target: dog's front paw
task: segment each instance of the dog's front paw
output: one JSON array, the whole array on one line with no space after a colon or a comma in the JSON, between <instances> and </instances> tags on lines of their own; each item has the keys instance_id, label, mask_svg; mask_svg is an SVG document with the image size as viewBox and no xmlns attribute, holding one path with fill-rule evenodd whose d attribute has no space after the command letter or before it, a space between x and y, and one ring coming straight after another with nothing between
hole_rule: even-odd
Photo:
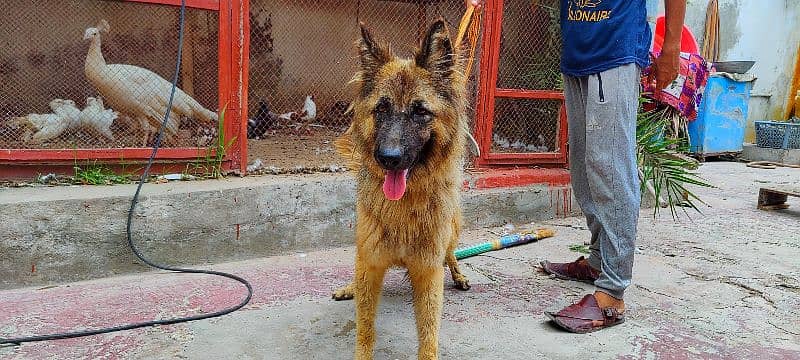
<instances>
[{"instance_id":1,"label":"dog's front paw","mask_svg":"<svg viewBox=\"0 0 800 360\"><path fill-rule=\"evenodd\" d=\"M470 289L469 280L463 275L459 274L453 278L455 284L455 288L465 291Z\"/></svg>"},{"instance_id":2,"label":"dog's front paw","mask_svg":"<svg viewBox=\"0 0 800 360\"><path fill-rule=\"evenodd\" d=\"M354 295L354 288L352 283L346 286L339 289L334 292L333 291L332 298L337 301L348 300L349 300L353 299Z\"/></svg>"}]
</instances>

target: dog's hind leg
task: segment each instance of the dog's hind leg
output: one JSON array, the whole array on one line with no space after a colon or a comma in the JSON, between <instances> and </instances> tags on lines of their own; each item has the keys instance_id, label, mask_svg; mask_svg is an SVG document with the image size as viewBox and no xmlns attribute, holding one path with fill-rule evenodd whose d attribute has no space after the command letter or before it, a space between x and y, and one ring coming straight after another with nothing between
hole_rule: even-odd
<instances>
[{"instance_id":1,"label":"dog's hind leg","mask_svg":"<svg viewBox=\"0 0 800 360\"><path fill-rule=\"evenodd\" d=\"M349 284L336 290L332 295L333 299L338 301L345 300L349 300L353 299L355 292L355 286L354 282L350 282Z\"/></svg>"},{"instance_id":2,"label":"dog's hind leg","mask_svg":"<svg viewBox=\"0 0 800 360\"><path fill-rule=\"evenodd\" d=\"M409 275L413 289L413 303L415 312L419 344L418 351L418 359L423 360L438 359L438 336L440 325L443 302L443 268L440 266L420 266L418 267L409 267Z\"/></svg>"},{"instance_id":3,"label":"dog's hind leg","mask_svg":"<svg viewBox=\"0 0 800 360\"><path fill-rule=\"evenodd\" d=\"M376 311L380 298L383 280L386 271L386 267L381 267L371 266L360 261L356 261L356 267L354 284L356 305L356 339L355 360L368 360L373 359L373 351L375 340L375 331L374 326Z\"/></svg>"}]
</instances>

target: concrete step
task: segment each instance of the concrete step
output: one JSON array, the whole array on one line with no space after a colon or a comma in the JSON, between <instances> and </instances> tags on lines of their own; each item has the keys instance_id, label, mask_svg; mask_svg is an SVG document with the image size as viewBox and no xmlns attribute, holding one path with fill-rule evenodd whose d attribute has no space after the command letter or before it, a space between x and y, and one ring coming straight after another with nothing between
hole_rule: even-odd
<instances>
[{"instance_id":1,"label":"concrete step","mask_svg":"<svg viewBox=\"0 0 800 360\"><path fill-rule=\"evenodd\" d=\"M297 175L249 177L210 181L180 182L146 185L134 215L134 240L148 256L159 263L189 265L227 262L351 245L353 240L355 183L351 174ZM0 263L0 289L84 280L149 270L130 253L125 236L126 218L135 185L100 186L0 188L0 252L4 260ZM507 222L518 224L576 214L569 186L537 184L509 188L471 189L463 192L463 207L466 229L501 225ZM469 184L481 182L468 179Z\"/></svg>"},{"instance_id":2,"label":"concrete step","mask_svg":"<svg viewBox=\"0 0 800 360\"><path fill-rule=\"evenodd\" d=\"M800 165L800 149L780 149L760 148L753 144L744 144L741 157L750 161L768 161L782 163L792 165Z\"/></svg>"}]
</instances>

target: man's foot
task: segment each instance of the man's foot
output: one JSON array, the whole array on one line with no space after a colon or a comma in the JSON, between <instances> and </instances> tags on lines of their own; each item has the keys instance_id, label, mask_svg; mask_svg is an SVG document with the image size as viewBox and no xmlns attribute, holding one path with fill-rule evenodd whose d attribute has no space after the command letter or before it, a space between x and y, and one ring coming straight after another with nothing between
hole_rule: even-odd
<instances>
[{"instance_id":1,"label":"man's foot","mask_svg":"<svg viewBox=\"0 0 800 360\"><path fill-rule=\"evenodd\" d=\"M621 314L625 312L625 305L623 299L618 299L600 290L594 292L594 296L600 308L607 308L611 307L616 308L617 312Z\"/></svg>"},{"instance_id":2,"label":"man's foot","mask_svg":"<svg viewBox=\"0 0 800 360\"><path fill-rule=\"evenodd\" d=\"M546 315L558 326L567 331L575 333L588 333L621 324L625 321L624 312L624 302L619 299L613 299L621 304L622 313L619 306L604 307L598 303L598 298L603 300L603 295L611 297L604 293L598 291L594 294L590 294L583 297L579 303L568 306L557 312L545 312Z\"/></svg>"},{"instance_id":3,"label":"man's foot","mask_svg":"<svg viewBox=\"0 0 800 360\"><path fill-rule=\"evenodd\" d=\"M540 264L542 268L546 273L554 275L557 278L565 280L578 281L593 284L599 277L600 273L591 267L586 259L582 256L575 261L570 263L552 263L546 260L542 261Z\"/></svg>"}]
</instances>

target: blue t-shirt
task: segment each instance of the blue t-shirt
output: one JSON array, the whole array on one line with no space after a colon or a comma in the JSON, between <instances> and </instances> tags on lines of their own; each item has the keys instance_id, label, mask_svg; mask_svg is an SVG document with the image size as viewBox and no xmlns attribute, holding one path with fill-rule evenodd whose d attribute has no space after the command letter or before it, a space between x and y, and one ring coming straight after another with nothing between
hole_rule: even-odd
<instances>
[{"instance_id":1,"label":"blue t-shirt","mask_svg":"<svg viewBox=\"0 0 800 360\"><path fill-rule=\"evenodd\" d=\"M599 73L609 69L634 62L643 68L649 65L649 51L652 34L647 21L646 0L561 0L561 26L563 42L561 65L561 70L564 74L572 76L585 76Z\"/></svg>"}]
</instances>

